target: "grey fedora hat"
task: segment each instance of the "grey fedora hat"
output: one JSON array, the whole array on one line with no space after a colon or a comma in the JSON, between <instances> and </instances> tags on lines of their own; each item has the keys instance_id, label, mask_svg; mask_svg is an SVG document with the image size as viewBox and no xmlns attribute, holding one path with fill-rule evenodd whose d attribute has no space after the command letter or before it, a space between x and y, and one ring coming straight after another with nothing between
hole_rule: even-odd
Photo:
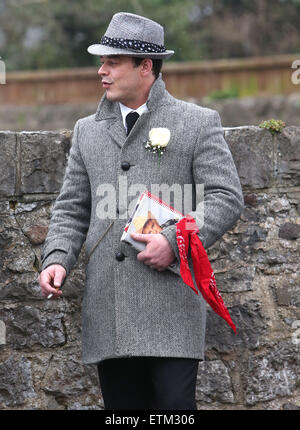
<instances>
[{"instance_id":1,"label":"grey fedora hat","mask_svg":"<svg viewBox=\"0 0 300 430\"><path fill-rule=\"evenodd\" d=\"M114 15L104 35L101 39L99 44L90 45L87 50L90 54L99 56L118 55L125 55L144 58L145 57L156 59L167 59L173 55L175 51L167 50L164 46L164 30L162 26L154 21L144 17L129 13L121 12Z\"/></svg>"}]
</instances>

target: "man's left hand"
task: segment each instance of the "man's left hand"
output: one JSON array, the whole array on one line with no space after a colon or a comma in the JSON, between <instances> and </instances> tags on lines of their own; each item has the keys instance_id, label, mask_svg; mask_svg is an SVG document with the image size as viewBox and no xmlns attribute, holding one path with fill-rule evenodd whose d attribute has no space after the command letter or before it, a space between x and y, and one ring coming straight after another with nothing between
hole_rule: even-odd
<instances>
[{"instance_id":1,"label":"man's left hand","mask_svg":"<svg viewBox=\"0 0 300 430\"><path fill-rule=\"evenodd\" d=\"M143 262L151 268L161 271L165 270L176 258L175 254L169 242L166 237L161 234L143 234L131 233L131 237L135 240L147 243L146 244L146 248L142 251L137 254L137 259Z\"/></svg>"}]
</instances>

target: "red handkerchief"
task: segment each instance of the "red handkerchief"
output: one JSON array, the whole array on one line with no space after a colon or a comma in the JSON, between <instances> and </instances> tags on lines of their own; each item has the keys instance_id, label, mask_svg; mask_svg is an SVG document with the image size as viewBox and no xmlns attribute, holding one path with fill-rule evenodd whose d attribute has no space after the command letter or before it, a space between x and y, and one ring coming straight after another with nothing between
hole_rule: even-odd
<instances>
[{"instance_id":1,"label":"red handkerchief","mask_svg":"<svg viewBox=\"0 0 300 430\"><path fill-rule=\"evenodd\" d=\"M201 293L203 297L216 313L220 316L231 326L236 334L236 328L217 288L214 273L212 269L206 252L197 234L199 230L194 219L188 215L176 223L176 235L180 258L180 273L184 282L194 290L197 295L198 292L194 284L188 263L188 258L187 258L189 247L191 247L191 255L197 288Z\"/></svg>"}]
</instances>

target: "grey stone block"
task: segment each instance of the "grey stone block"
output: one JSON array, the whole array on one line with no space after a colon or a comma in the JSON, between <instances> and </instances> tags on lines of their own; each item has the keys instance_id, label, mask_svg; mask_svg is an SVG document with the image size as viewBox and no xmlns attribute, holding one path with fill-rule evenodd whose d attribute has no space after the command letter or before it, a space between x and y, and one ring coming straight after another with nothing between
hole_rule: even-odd
<instances>
[{"instance_id":1,"label":"grey stone block","mask_svg":"<svg viewBox=\"0 0 300 430\"><path fill-rule=\"evenodd\" d=\"M278 143L277 166L278 164L278 182L281 184L286 184L300 186L300 153L299 149L300 145L300 127L291 126L284 129L276 138Z\"/></svg>"},{"instance_id":2,"label":"grey stone block","mask_svg":"<svg viewBox=\"0 0 300 430\"><path fill-rule=\"evenodd\" d=\"M217 401L224 403L234 403L234 397L232 385L228 370L224 364L221 360L214 360L212 361L200 362L197 377L196 400L207 403L211 403Z\"/></svg>"},{"instance_id":3,"label":"grey stone block","mask_svg":"<svg viewBox=\"0 0 300 430\"><path fill-rule=\"evenodd\" d=\"M229 352L237 349L238 348L243 350L259 348L261 339L267 330L264 316L262 312L261 305L257 300L249 300L248 302L242 305L236 305L229 308L228 309L232 319L237 329L237 334L235 335L233 331L223 318L222 318L210 309L208 311L207 319L206 342L206 350L214 349L220 352Z\"/></svg>"},{"instance_id":4,"label":"grey stone block","mask_svg":"<svg viewBox=\"0 0 300 430\"><path fill-rule=\"evenodd\" d=\"M69 360L62 360L55 356L51 361L44 377L44 385L43 390L44 392L62 400L68 397L74 396L78 396L87 392L91 395L99 394L99 387L97 373L95 367L92 369L82 365L81 361L71 356Z\"/></svg>"},{"instance_id":5,"label":"grey stone block","mask_svg":"<svg viewBox=\"0 0 300 430\"><path fill-rule=\"evenodd\" d=\"M12 298L17 300L21 300L32 295L31 291L32 285L36 271L35 267L36 255L29 241L16 220L13 209L3 208L4 210L0 219L0 264L1 268L0 275L0 300L7 298Z\"/></svg>"},{"instance_id":6,"label":"grey stone block","mask_svg":"<svg viewBox=\"0 0 300 430\"><path fill-rule=\"evenodd\" d=\"M275 294L276 300L279 306L291 306L300 307L300 275L296 270L295 273L283 273L279 276L275 276L270 283L270 287L274 290Z\"/></svg>"},{"instance_id":7,"label":"grey stone block","mask_svg":"<svg viewBox=\"0 0 300 430\"><path fill-rule=\"evenodd\" d=\"M295 240L299 238L300 238L300 225L295 224L291 223L285 223L280 226L278 234L280 238L291 240Z\"/></svg>"},{"instance_id":8,"label":"grey stone block","mask_svg":"<svg viewBox=\"0 0 300 430\"><path fill-rule=\"evenodd\" d=\"M8 132L0 132L0 151L1 155L0 160L0 196L10 196L14 194L16 190L16 176L17 150L16 133Z\"/></svg>"},{"instance_id":9,"label":"grey stone block","mask_svg":"<svg viewBox=\"0 0 300 430\"><path fill-rule=\"evenodd\" d=\"M26 347L31 347L34 345L39 345L45 347L53 347L63 345L66 341L62 319L63 319L64 313L58 308L51 304L52 310L51 308L47 309L46 306L43 310L27 305L21 307L19 306L14 309L4 309L0 312L1 318L5 321L7 328L7 344L17 350Z\"/></svg>"},{"instance_id":10,"label":"grey stone block","mask_svg":"<svg viewBox=\"0 0 300 430\"><path fill-rule=\"evenodd\" d=\"M216 281L219 291L224 292L236 292L249 291L253 289L253 286L252 286L256 271L255 266L238 266L240 267L228 268L228 271L221 273L216 272L215 275Z\"/></svg>"},{"instance_id":11,"label":"grey stone block","mask_svg":"<svg viewBox=\"0 0 300 430\"><path fill-rule=\"evenodd\" d=\"M34 389L32 374L31 362L23 356L19 357L15 354L13 354L8 359L0 363L0 407L5 408L10 406L14 407L23 405L27 400L36 397L37 395Z\"/></svg>"},{"instance_id":12,"label":"grey stone block","mask_svg":"<svg viewBox=\"0 0 300 430\"><path fill-rule=\"evenodd\" d=\"M21 146L21 193L58 193L61 187L67 162L67 156L70 146L70 135L64 135L61 133L50 132L28 133L24 132L19 134Z\"/></svg>"},{"instance_id":13,"label":"grey stone block","mask_svg":"<svg viewBox=\"0 0 300 430\"><path fill-rule=\"evenodd\" d=\"M298 347L289 342L282 342L277 345L274 345L273 350L267 354L251 355L248 361L248 368L246 374L246 398L247 404L252 405L258 402L272 400L278 397L284 397L292 395L299 382L299 360L300 356Z\"/></svg>"},{"instance_id":14,"label":"grey stone block","mask_svg":"<svg viewBox=\"0 0 300 430\"><path fill-rule=\"evenodd\" d=\"M250 126L241 128L225 130L225 137L233 156L238 172L240 180L242 185L252 188L264 188L270 186L273 180L273 146L272 137L269 131L260 128L258 127Z\"/></svg>"}]
</instances>

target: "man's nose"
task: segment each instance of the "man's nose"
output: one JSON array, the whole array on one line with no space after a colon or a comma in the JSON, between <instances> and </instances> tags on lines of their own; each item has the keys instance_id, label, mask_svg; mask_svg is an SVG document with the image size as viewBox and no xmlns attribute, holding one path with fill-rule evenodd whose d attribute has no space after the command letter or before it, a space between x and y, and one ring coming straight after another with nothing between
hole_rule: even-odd
<instances>
[{"instance_id":1,"label":"man's nose","mask_svg":"<svg viewBox=\"0 0 300 430\"><path fill-rule=\"evenodd\" d=\"M106 71L105 66L106 65L102 64L98 71L98 74L99 76L103 75L107 75L107 69Z\"/></svg>"}]
</instances>

